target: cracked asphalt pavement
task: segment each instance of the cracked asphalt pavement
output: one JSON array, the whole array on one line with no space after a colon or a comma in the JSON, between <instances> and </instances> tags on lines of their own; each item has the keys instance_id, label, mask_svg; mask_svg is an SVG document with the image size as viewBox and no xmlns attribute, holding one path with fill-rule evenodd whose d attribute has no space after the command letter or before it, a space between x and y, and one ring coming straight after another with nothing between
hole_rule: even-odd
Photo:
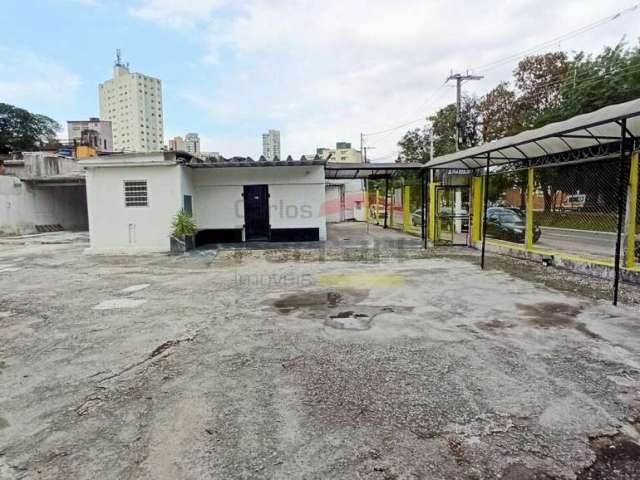
<instances>
[{"instance_id":1,"label":"cracked asphalt pavement","mask_svg":"<svg viewBox=\"0 0 640 480\"><path fill-rule=\"evenodd\" d=\"M640 401L640 313L637 305L615 308L606 301L551 287L498 270L482 271L466 257L314 261L299 252L275 255L248 251L184 256L94 257L82 255L83 244L5 245L0 253L0 450L0 479L169 479L182 478L259 479L263 478L348 479L551 479L640 479L639 415Z\"/></svg>"}]
</instances>

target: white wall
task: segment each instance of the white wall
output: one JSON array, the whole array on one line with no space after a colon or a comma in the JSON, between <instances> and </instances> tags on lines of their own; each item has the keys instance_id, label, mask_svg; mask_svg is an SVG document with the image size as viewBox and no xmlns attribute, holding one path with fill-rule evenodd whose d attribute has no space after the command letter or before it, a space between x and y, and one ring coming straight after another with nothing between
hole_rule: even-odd
<instances>
[{"instance_id":1,"label":"white wall","mask_svg":"<svg viewBox=\"0 0 640 480\"><path fill-rule=\"evenodd\" d=\"M27 234L36 232L36 225L60 225L67 230L83 230L87 228L87 214L86 195L84 186L41 186L33 187L17 178L10 176L0 176L0 234Z\"/></svg>"},{"instance_id":2,"label":"white wall","mask_svg":"<svg viewBox=\"0 0 640 480\"><path fill-rule=\"evenodd\" d=\"M183 183L179 165L155 165L153 166L97 167L88 169L86 178L91 245L89 253L114 253L136 251L152 251L167 252L170 247L170 230L173 217L182 207L182 195ZM124 197L124 180L147 180L149 205L145 207L126 207Z\"/></svg>"},{"instance_id":3,"label":"white wall","mask_svg":"<svg viewBox=\"0 0 640 480\"><path fill-rule=\"evenodd\" d=\"M326 220L324 212L325 192L324 166L296 166L294 167L252 167L200 168L192 169L193 184L195 188L194 201L194 217L199 229L217 229L240 228L244 225L244 211L242 194L244 185L265 184L269 186L270 223L272 228L319 228L320 240L326 240Z\"/></svg>"}]
</instances>

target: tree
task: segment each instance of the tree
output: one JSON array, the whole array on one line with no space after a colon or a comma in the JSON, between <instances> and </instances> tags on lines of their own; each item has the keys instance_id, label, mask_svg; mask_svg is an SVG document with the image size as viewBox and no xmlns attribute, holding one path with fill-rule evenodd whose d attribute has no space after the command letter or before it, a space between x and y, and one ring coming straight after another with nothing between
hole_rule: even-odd
<instances>
[{"instance_id":1,"label":"tree","mask_svg":"<svg viewBox=\"0 0 640 480\"><path fill-rule=\"evenodd\" d=\"M49 144L55 144L56 140L56 132L60 130L60 125L52 119L44 115L32 113L26 110L4 103L0 103L0 153L8 153L12 151L35 150L40 149Z\"/></svg>"},{"instance_id":2,"label":"tree","mask_svg":"<svg viewBox=\"0 0 640 480\"><path fill-rule=\"evenodd\" d=\"M481 98L478 104L478 108L482 121L482 139L486 142L496 140L517 133L520 128L518 121L519 116L518 111L519 106L515 92L509 88L508 82L501 82L500 84Z\"/></svg>"},{"instance_id":3,"label":"tree","mask_svg":"<svg viewBox=\"0 0 640 480\"><path fill-rule=\"evenodd\" d=\"M455 104L451 104L437 111L430 119L433 125L434 137L434 145L435 155L439 156L455 152L456 150L455 140L456 136L456 108ZM478 101L475 97L467 96L463 96L461 103L460 126L460 148L465 149L477 145L481 143L480 114L478 107Z\"/></svg>"},{"instance_id":4,"label":"tree","mask_svg":"<svg viewBox=\"0 0 640 480\"><path fill-rule=\"evenodd\" d=\"M407 132L398 143L398 145L401 149L400 154L400 160L403 162L414 162L425 163L430 160L430 137L429 132L425 129L417 128Z\"/></svg>"},{"instance_id":5,"label":"tree","mask_svg":"<svg viewBox=\"0 0 640 480\"><path fill-rule=\"evenodd\" d=\"M562 101L561 93L563 84L568 79L569 64L566 52L551 52L545 54L529 56L520 61L514 73L515 85L519 93L518 100L518 116L517 120L525 130L536 126L536 119L542 114L558 107Z\"/></svg>"}]
</instances>

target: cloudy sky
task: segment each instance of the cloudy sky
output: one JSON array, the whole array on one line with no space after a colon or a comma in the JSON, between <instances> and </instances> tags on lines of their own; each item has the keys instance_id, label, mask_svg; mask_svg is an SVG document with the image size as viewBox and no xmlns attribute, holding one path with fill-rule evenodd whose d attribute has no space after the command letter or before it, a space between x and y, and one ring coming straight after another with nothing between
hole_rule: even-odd
<instances>
[{"instance_id":1,"label":"cloudy sky","mask_svg":"<svg viewBox=\"0 0 640 480\"><path fill-rule=\"evenodd\" d=\"M116 48L121 48L132 69L162 79L167 138L193 131L200 132L205 150L221 152L224 156L249 155L256 158L261 151L261 133L271 127L282 131L282 153L296 156L344 140L358 145L360 132L377 132L426 116L454 99L455 89L441 85L451 70L482 72L486 79L464 85L465 91L482 94L501 80L509 78L520 53L633 6L633 0L588 0L559 2L555 0L430 1L421 0L3 0L0 23L0 100L51 116L60 122L98 115L97 85L110 77ZM640 36L640 8L539 50L598 51L625 38L634 45ZM422 124L418 121L405 128L366 137L373 159L388 160L397 156L397 142L405 129ZM512 55L513 59L485 67Z\"/></svg>"}]
</instances>

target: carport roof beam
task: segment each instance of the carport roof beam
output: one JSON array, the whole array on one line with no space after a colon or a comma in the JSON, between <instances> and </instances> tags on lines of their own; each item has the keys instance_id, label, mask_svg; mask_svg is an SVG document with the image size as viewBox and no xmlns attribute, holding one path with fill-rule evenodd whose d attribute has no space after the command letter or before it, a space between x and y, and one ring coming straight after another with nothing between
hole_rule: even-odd
<instances>
[{"instance_id":1,"label":"carport roof beam","mask_svg":"<svg viewBox=\"0 0 640 480\"><path fill-rule=\"evenodd\" d=\"M640 98L625 103L612 105L590 113L579 115L565 121L553 123L540 128L523 132L519 134L465 150L435 158L426 164L424 168L453 169L466 169L465 161L473 158L478 168L485 168L475 159L484 158L491 153L491 165L495 166L514 162L538 159L620 141L620 122L626 120L627 136L640 138Z\"/></svg>"},{"instance_id":2,"label":"carport roof beam","mask_svg":"<svg viewBox=\"0 0 640 480\"><path fill-rule=\"evenodd\" d=\"M366 179L392 177L403 172L419 172L424 168L424 164L418 163L397 163L327 163L325 167L325 178L332 180Z\"/></svg>"}]
</instances>

